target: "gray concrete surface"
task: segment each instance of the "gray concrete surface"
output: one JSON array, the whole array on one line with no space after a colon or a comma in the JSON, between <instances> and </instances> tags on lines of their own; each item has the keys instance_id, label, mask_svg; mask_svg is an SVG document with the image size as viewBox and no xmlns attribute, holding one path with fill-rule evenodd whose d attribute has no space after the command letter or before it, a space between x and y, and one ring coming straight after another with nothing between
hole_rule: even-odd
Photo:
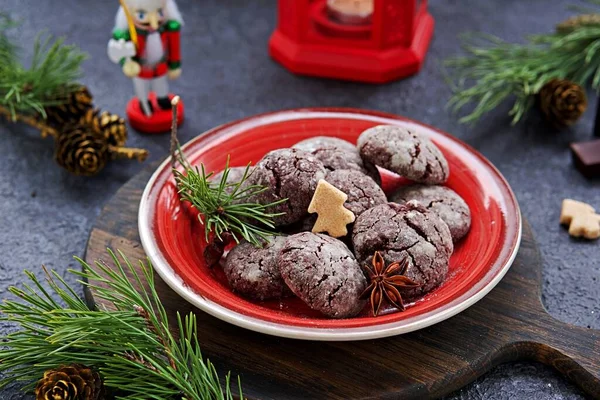
<instances>
[{"instance_id":1,"label":"gray concrete surface","mask_svg":"<svg viewBox=\"0 0 600 400\"><path fill-rule=\"evenodd\" d=\"M503 107L474 127L462 126L444 107L450 93L438 68L442 60L460 51L457 35L466 30L488 32L512 41L522 40L523 35L550 31L553 25L568 16L568 1L548 0L522 1L432 0L430 7L437 23L435 35L424 69L418 76L383 87L295 77L269 59L265 46L275 23L275 0L180 0L186 20L183 36L183 78L173 87L186 101L187 120L180 134L184 142L216 125L253 114L287 108L311 106L346 106L380 110L404 115L438 127L455 135L475 147L491 160L507 178L518 196L524 215L531 223L544 257L543 299L550 313L561 320L589 328L600 329L600 243L573 241L557 223L561 200L566 197L585 200L600 208L600 182L586 180L571 167L568 142L591 138L593 111L588 112L578 126L557 134L534 116L526 123L511 127L505 115L508 107ZM134 163L114 163L99 176L91 179L73 177L54 165L52 141L40 139L38 133L25 127L0 122L0 297L8 297L7 286L23 281L22 268L38 271L41 263L62 272L74 265L71 256L83 254L88 233L101 208L124 182L145 166ZM23 21L19 34L28 55L36 32L44 28L89 52L83 82L90 87L97 105L104 109L122 113L131 93L130 83L106 57L105 50L118 1L68 0L0 0L0 9ZM580 391L548 368L533 362L500 366L453 395L449 399L569 399L584 398ZM168 151L168 136L145 136L131 132L129 145L149 148L152 161L162 158ZM1 399L31 398L18 393L18 384L0 392ZM12 331L13 326L1 322L0 335ZM595 99L592 95L590 109L595 110Z\"/></svg>"}]
</instances>

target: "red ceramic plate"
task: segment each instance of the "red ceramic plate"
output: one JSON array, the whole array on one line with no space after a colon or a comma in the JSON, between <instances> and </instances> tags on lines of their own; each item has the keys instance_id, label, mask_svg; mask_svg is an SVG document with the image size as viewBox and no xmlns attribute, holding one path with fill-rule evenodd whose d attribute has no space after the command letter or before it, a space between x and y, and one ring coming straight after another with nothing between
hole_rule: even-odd
<instances>
[{"instance_id":1,"label":"red ceramic plate","mask_svg":"<svg viewBox=\"0 0 600 400\"><path fill-rule=\"evenodd\" d=\"M456 247L450 262L450 273L443 284L403 312L391 312L375 317L370 316L367 309L355 318L337 320L325 318L309 309L298 299L264 302L248 301L231 292L220 268L209 269L202 256L205 245L203 229L193 209L178 200L168 159L161 165L150 180L143 194L139 212L139 226L141 241L156 270L169 286L198 308L228 322L256 331L279 336L316 340L357 340L389 336L414 331L449 318L478 301L496 285L508 270L518 250L521 236L521 218L517 201L510 187L496 168L478 152L455 138L436 129L402 117L374 112L343 109L307 109L279 112L253 117L218 127L195 138L183 148L192 164L203 163L208 171L222 171L229 153L232 167L258 162L267 151L291 146L301 140L315 136L335 136L354 143L361 132L375 125L386 124L411 126L431 138L441 149L449 162L451 174L447 185L463 197L469 205L472 215L472 230ZM388 192L405 183L401 178L383 172L384 189Z\"/></svg>"}]
</instances>

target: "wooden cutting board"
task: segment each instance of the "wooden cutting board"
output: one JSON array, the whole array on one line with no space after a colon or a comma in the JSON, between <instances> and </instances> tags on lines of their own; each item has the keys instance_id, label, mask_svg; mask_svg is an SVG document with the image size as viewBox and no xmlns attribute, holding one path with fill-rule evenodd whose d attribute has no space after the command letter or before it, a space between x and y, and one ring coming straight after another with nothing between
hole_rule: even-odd
<instances>
[{"instance_id":1,"label":"wooden cutting board","mask_svg":"<svg viewBox=\"0 0 600 400\"><path fill-rule=\"evenodd\" d=\"M389 338L356 342L309 342L268 336L233 326L196 309L181 298L157 277L157 289L173 322L176 312L197 311L199 338L204 354L217 365L221 373L230 369L233 376L240 375L245 396L252 399L350 399L383 398L421 399L438 397L458 389L503 362L522 360L535 360L553 367L595 398L600 398L600 331L582 328L560 322L549 315L541 302L541 259L529 225L525 220L521 248L511 269L497 287L481 301L453 318L417 332ZM138 237L137 212L142 192L157 164L143 171L122 187L102 211L90 235L85 258L89 263L98 259L109 260L106 248L119 249L132 261L146 258ZM93 293L87 293L88 301L94 301Z\"/></svg>"}]
</instances>

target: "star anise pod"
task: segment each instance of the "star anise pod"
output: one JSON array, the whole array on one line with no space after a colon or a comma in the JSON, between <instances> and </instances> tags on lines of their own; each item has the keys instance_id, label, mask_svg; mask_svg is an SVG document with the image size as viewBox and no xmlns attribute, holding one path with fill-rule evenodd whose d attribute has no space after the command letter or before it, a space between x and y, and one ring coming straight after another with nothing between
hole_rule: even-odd
<instances>
[{"instance_id":1,"label":"star anise pod","mask_svg":"<svg viewBox=\"0 0 600 400\"><path fill-rule=\"evenodd\" d=\"M372 261L373 268L365 265L369 278L370 284L361 295L362 300L369 297L372 309L373 316L377 316L380 310L384 296L390 304L402 311L405 309L399 289L413 289L421 285L404 275L410 264L408 257L405 257L400 261L392 263L386 266L383 258L379 252L375 252Z\"/></svg>"}]
</instances>

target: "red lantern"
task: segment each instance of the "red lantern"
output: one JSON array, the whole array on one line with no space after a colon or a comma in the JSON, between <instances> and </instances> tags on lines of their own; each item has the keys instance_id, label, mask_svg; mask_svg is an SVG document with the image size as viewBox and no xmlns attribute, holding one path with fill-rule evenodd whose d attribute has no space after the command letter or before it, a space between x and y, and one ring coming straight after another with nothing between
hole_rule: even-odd
<instances>
[{"instance_id":1,"label":"red lantern","mask_svg":"<svg viewBox=\"0 0 600 400\"><path fill-rule=\"evenodd\" d=\"M352 14L351 6L359 7L368 0L278 0L278 25L269 42L270 55L293 73L375 83L383 83L414 74L421 68L433 33L434 21L427 9L427 0L371 0L372 15ZM350 8L341 7L345 1Z\"/></svg>"}]
</instances>

